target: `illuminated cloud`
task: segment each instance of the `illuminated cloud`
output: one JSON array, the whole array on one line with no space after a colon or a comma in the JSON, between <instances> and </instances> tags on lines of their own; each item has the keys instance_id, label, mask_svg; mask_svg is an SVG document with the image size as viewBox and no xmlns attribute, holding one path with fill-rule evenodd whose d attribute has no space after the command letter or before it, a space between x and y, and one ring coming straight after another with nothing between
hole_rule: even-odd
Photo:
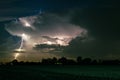
<instances>
[{"instance_id":1,"label":"illuminated cloud","mask_svg":"<svg viewBox=\"0 0 120 80\"><path fill-rule=\"evenodd\" d=\"M31 48L35 46L37 44L46 44L51 45L53 44L65 46L69 45L69 42L73 39L77 37L77 36L82 37L86 35L87 35L87 30L85 29L70 23L68 19L63 17L58 16L54 14L45 14L41 15L38 15L26 17L19 18L17 21L14 21L6 25L6 30L12 35L21 37L26 41L24 42L26 46L24 47L29 48Z\"/></svg>"}]
</instances>

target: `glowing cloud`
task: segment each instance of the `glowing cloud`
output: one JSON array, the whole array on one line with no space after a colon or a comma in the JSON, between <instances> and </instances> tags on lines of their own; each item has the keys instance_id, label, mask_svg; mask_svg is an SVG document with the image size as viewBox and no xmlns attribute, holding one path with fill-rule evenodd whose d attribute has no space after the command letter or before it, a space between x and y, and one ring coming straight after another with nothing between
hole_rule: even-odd
<instances>
[{"instance_id":1,"label":"glowing cloud","mask_svg":"<svg viewBox=\"0 0 120 80\"><path fill-rule=\"evenodd\" d=\"M23 33L22 35L22 39L26 41L30 39L30 36L27 35Z\"/></svg>"},{"instance_id":2,"label":"glowing cloud","mask_svg":"<svg viewBox=\"0 0 120 80\"><path fill-rule=\"evenodd\" d=\"M34 29L35 29L33 25L33 23L34 23L36 18L38 18L36 16L32 16L30 17L23 17L18 19L19 21L23 26L21 27L28 27Z\"/></svg>"},{"instance_id":3,"label":"glowing cloud","mask_svg":"<svg viewBox=\"0 0 120 80\"><path fill-rule=\"evenodd\" d=\"M23 18L19 18L20 22L26 27L31 27L31 25L28 21Z\"/></svg>"},{"instance_id":4,"label":"glowing cloud","mask_svg":"<svg viewBox=\"0 0 120 80\"><path fill-rule=\"evenodd\" d=\"M56 15L52 14L45 14L41 16L41 15L32 16L19 18L18 22L17 23L15 22L14 21L9 24L6 25L6 29L9 33L13 35L23 37L21 38L25 41L24 43L26 48L31 47L31 48L37 44L46 44L51 45L53 44L65 46L69 45L69 43L70 41L78 36L82 37L83 36L87 35L87 30L85 29L70 23L68 19L66 18L60 17Z\"/></svg>"}]
</instances>

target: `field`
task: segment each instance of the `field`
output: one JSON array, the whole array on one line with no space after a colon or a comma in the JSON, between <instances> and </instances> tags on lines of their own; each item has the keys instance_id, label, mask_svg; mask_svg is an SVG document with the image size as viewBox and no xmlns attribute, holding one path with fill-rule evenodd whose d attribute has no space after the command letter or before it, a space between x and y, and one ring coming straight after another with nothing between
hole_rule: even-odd
<instances>
[{"instance_id":1,"label":"field","mask_svg":"<svg viewBox=\"0 0 120 80\"><path fill-rule=\"evenodd\" d=\"M32 66L28 65L30 66L0 66L0 80L67 80L65 79L70 80L120 80L120 66L110 66L90 65L89 66L85 65L83 66L82 64L81 66L73 65L66 66L62 65L46 65Z\"/></svg>"}]
</instances>

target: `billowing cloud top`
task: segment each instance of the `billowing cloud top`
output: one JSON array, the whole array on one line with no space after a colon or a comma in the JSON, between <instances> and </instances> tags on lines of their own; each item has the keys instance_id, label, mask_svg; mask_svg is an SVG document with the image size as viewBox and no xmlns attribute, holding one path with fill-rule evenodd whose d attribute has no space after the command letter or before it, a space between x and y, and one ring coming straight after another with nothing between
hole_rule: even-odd
<instances>
[{"instance_id":1,"label":"billowing cloud top","mask_svg":"<svg viewBox=\"0 0 120 80\"><path fill-rule=\"evenodd\" d=\"M51 45L54 44L58 44L64 46L69 45L69 43L70 41L78 36L85 36L87 34L87 30L84 29L79 26L77 26L73 24L70 23L68 18L57 16L59 15L51 14L42 14L44 15L39 15L24 17L17 19L6 25L6 30L11 34L15 36L20 36L21 38L23 34L25 35L25 39L24 40L27 46L32 47L36 45L37 44L47 44Z\"/></svg>"}]
</instances>

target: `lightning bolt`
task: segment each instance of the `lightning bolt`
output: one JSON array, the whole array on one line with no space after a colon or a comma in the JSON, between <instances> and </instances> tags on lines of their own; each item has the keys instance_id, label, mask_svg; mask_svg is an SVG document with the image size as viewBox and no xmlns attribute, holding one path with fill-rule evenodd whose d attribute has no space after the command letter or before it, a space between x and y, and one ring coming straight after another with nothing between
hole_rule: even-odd
<instances>
[{"instance_id":1,"label":"lightning bolt","mask_svg":"<svg viewBox=\"0 0 120 80\"><path fill-rule=\"evenodd\" d=\"M17 58L20 54L20 52L24 50L22 50L23 46L24 36L25 34L23 32L21 39L20 47L17 49L15 50L19 53L17 53L14 55L14 59L18 59Z\"/></svg>"}]
</instances>

